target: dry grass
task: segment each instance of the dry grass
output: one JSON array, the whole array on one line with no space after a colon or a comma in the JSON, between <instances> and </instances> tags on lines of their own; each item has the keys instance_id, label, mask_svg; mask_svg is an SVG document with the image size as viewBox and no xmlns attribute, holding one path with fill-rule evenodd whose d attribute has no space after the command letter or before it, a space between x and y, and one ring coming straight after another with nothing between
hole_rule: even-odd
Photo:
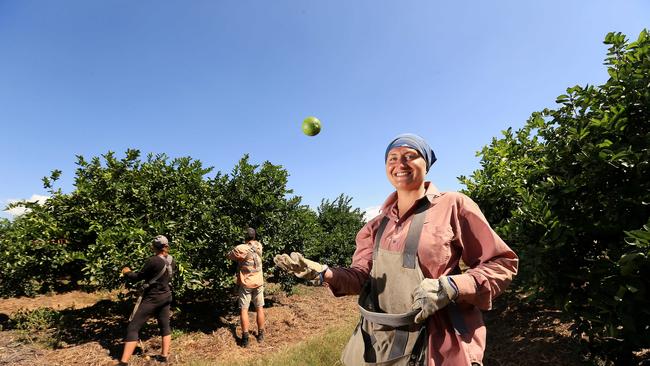
<instances>
[{"instance_id":1,"label":"dry grass","mask_svg":"<svg viewBox=\"0 0 650 366\"><path fill-rule=\"evenodd\" d=\"M172 349L174 365L220 365L228 363L248 362L268 357L279 352L288 350L291 346L311 338L318 338L332 329L348 326L356 317L356 301L353 297L335 298L326 289L302 286L297 295L287 297L283 292L275 292L267 297L265 342L259 344L252 338L250 348L241 348L238 344L240 333L238 311L233 300L226 310L200 306L196 309L189 309L183 314L175 314L173 324L182 324L174 330ZM13 330L0 332L0 366L9 365L100 365L107 364L121 354L120 340L125 328L124 318L129 315L130 305L104 299L90 306L74 308L82 294L63 296L55 308L62 309L65 329L52 330L27 338L24 333ZM131 365L157 365L150 357L159 353L160 341L154 321L150 321L140 334L144 341L132 360ZM39 298L30 303L23 299L0 300L0 309L15 309L10 315L21 309L39 308ZM57 343L61 348L49 350L44 344ZM256 313L250 312L252 321Z\"/></svg>"},{"instance_id":2,"label":"dry grass","mask_svg":"<svg viewBox=\"0 0 650 366\"><path fill-rule=\"evenodd\" d=\"M240 334L238 312L234 298L227 301L225 305L197 304L173 315L172 365L203 366L221 365L228 366L251 365L279 366L292 365L336 365L340 352L357 320L356 297L333 298L327 289L301 286L295 295L289 297L271 287L266 297L266 314L267 320L265 342L257 343L253 337L249 348L241 348L238 344ZM115 293L92 294L70 293L29 299L25 298L0 300L0 327L13 314L22 309L35 309L47 306L60 312L62 320L55 329L47 329L34 334L16 330L0 331L0 366L71 365L107 365L121 354L121 340L132 303L118 301ZM485 366L512 366L516 365L557 366L591 365L595 363L584 360L586 352L569 335L570 322L562 319L560 312L535 304L524 304L513 296L505 296L495 301L495 309L485 314L488 333ZM144 342L132 360L134 366L152 366L161 364L149 358L159 353L160 343L155 322L149 322L140 334ZM252 325L256 313L250 312ZM640 358L649 356L646 351Z\"/></svg>"}]
</instances>

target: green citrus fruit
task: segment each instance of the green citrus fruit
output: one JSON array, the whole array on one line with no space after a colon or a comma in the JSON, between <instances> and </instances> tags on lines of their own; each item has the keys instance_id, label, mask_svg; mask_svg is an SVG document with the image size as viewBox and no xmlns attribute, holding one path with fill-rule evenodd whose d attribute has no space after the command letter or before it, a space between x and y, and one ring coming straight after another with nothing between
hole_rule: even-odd
<instances>
[{"instance_id":1,"label":"green citrus fruit","mask_svg":"<svg viewBox=\"0 0 650 366\"><path fill-rule=\"evenodd\" d=\"M314 136L318 134L320 132L321 128L321 123L318 118L311 116L305 119L302 124L302 129L303 133L309 136Z\"/></svg>"}]
</instances>

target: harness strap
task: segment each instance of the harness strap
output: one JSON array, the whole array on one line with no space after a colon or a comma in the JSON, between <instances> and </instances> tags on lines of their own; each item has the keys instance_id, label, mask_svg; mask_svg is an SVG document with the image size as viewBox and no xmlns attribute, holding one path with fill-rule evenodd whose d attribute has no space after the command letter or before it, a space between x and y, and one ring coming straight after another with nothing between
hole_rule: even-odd
<instances>
[{"instance_id":1,"label":"harness strap","mask_svg":"<svg viewBox=\"0 0 650 366\"><path fill-rule=\"evenodd\" d=\"M455 332L459 335L467 334L468 332L465 322L461 314L457 303L451 302L447 307L450 318Z\"/></svg>"},{"instance_id":2,"label":"harness strap","mask_svg":"<svg viewBox=\"0 0 650 366\"><path fill-rule=\"evenodd\" d=\"M162 258L165 262L164 266L157 276L152 279L147 283L151 285L161 278L165 271L168 271L171 279L172 275L173 276L171 264L173 259L171 255L167 255L167 257L166 258Z\"/></svg>"},{"instance_id":3,"label":"harness strap","mask_svg":"<svg viewBox=\"0 0 650 366\"><path fill-rule=\"evenodd\" d=\"M454 330L459 335L467 334L468 332L465 322L460 312L459 305L455 302L451 302L447 307L449 316L450 316ZM461 273L460 267L456 266L454 270L449 274L454 275Z\"/></svg>"},{"instance_id":4,"label":"harness strap","mask_svg":"<svg viewBox=\"0 0 650 366\"><path fill-rule=\"evenodd\" d=\"M427 363L427 352L422 352L423 347L425 350L428 346L428 336L427 338L428 333L425 325L420 330L418 337L414 346L412 354L411 353L409 364L421 366L425 366Z\"/></svg>"},{"instance_id":5,"label":"harness strap","mask_svg":"<svg viewBox=\"0 0 650 366\"><path fill-rule=\"evenodd\" d=\"M373 262L376 260L377 254L380 246L381 238L389 220L388 216L384 216L381 221L376 233L375 237L375 241L373 251Z\"/></svg>"},{"instance_id":6,"label":"harness strap","mask_svg":"<svg viewBox=\"0 0 650 366\"><path fill-rule=\"evenodd\" d=\"M132 321L139 307L143 297L142 293L141 295L139 295L136 301L136 303L132 312L128 320L130 322Z\"/></svg>"},{"instance_id":7,"label":"harness strap","mask_svg":"<svg viewBox=\"0 0 650 366\"><path fill-rule=\"evenodd\" d=\"M172 255L167 255L167 257L162 259L166 262L163 269L159 272L157 276L147 282L148 286L154 284L167 270L171 278L173 274L172 266L171 266L173 259ZM135 304L132 312L129 318L129 323L133 319L139 307L144 296L144 291L138 297Z\"/></svg>"},{"instance_id":8,"label":"harness strap","mask_svg":"<svg viewBox=\"0 0 650 366\"><path fill-rule=\"evenodd\" d=\"M364 354L363 359L368 362L377 362L377 357L376 352L373 346L376 341L373 336L370 335L367 330L365 330L363 326L363 321L359 326L364 345Z\"/></svg>"},{"instance_id":9,"label":"harness strap","mask_svg":"<svg viewBox=\"0 0 650 366\"><path fill-rule=\"evenodd\" d=\"M253 273L260 272L260 269L258 268L252 268L252 269L247 267L241 266L240 268L240 272L247 273Z\"/></svg>"},{"instance_id":10,"label":"harness strap","mask_svg":"<svg viewBox=\"0 0 650 366\"><path fill-rule=\"evenodd\" d=\"M401 329L396 329L395 334L389 355L389 359L392 359L403 356L405 353L408 340L409 336L409 332L405 330Z\"/></svg>"},{"instance_id":11,"label":"harness strap","mask_svg":"<svg viewBox=\"0 0 650 366\"><path fill-rule=\"evenodd\" d=\"M403 267L414 269L416 265L418 245L419 247L420 238L426 215L426 212L430 205L427 198L422 198L418 203L408 232L403 253Z\"/></svg>"},{"instance_id":12,"label":"harness strap","mask_svg":"<svg viewBox=\"0 0 650 366\"><path fill-rule=\"evenodd\" d=\"M238 262L238 271L245 273L253 273L260 272L261 268L259 254L256 252L252 245L249 244L248 254L245 259L249 259L244 262Z\"/></svg>"},{"instance_id":13,"label":"harness strap","mask_svg":"<svg viewBox=\"0 0 650 366\"><path fill-rule=\"evenodd\" d=\"M417 204L414 215L409 228L403 253L403 267L414 269L416 264L418 248L426 214L430 204L427 198L422 198ZM397 327L414 324L415 313L417 315L418 309L408 313L398 314L392 314L380 313L369 311L360 306L358 306L362 316L372 322L393 327ZM447 307L447 311L450 317L455 332L460 335L468 333L466 325L458 306L455 302L451 302ZM382 235L389 220L385 215L377 230L373 251L373 261L375 260L380 244ZM460 269L456 267L452 274L456 274L460 273Z\"/></svg>"},{"instance_id":14,"label":"harness strap","mask_svg":"<svg viewBox=\"0 0 650 366\"><path fill-rule=\"evenodd\" d=\"M412 222L409 229L403 254L403 267L414 269L416 265L418 245L427 210L429 207L429 202L426 198L422 198L417 204ZM409 312L400 314L390 314L370 311L359 305L357 305L362 316L369 321L375 323L392 327L396 327L409 326L414 324L415 316L420 310L413 310ZM373 251L373 261L376 260L384 230L389 222L389 218L384 216L377 230Z\"/></svg>"},{"instance_id":15,"label":"harness strap","mask_svg":"<svg viewBox=\"0 0 650 366\"><path fill-rule=\"evenodd\" d=\"M422 230L427 210L430 204L427 198L422 198L417 204L414 215L407 236L405 246L403 252L403 267L414 269L416 264L417 256L417 251ZM380 246L381 238L389 220L388 216L384 216L377 230L373 251L373 261L375 260Z\"/></svg>"}]
</instances>

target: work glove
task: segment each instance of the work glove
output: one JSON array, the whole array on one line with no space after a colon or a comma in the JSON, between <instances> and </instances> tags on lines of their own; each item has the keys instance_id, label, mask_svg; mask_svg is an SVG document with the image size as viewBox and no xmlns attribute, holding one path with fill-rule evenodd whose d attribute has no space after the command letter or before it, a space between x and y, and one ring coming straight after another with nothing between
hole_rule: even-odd
<instances>
[{"instance_id":1,"label":"work glove","mask_svg":"<svg viewBox=\"0 0 650 366\"><path fill-rule=\"evenodd\" d=\"M318 283L322 283L322 278L321 274L327 270L328 266L304 258L302 254L297 252L292 252L290 255L284 254L274 256L274 263L283 270L292 273L299 278L311 281L317 281Z\"/></svg>"},{"instance_id":2,"label":"work glove","mask_svg":"<svg viewBox=\"0 0 650 366\"><path fill-rule=\"evenodd\" d=\"M415 288L412 294L413 299L412 310L420 309L420 311L415 317L415 323L423 323L429 316L448 305L453 300L458 296L458 292L454 283L448 276L441 276L440 278L434 279L426 278Z\"/></svg>"},{"instance_id":3,"label":"work glove","mask_svg":"<svg viewBox=\"0 0 650 366\"><path fill-rule=\"evenodd\" d=\"M123 267L121 271L120 270L120 275L118 276L122 277L127 273L133 271L128 267Z\"/></svg>"}]
</instances>

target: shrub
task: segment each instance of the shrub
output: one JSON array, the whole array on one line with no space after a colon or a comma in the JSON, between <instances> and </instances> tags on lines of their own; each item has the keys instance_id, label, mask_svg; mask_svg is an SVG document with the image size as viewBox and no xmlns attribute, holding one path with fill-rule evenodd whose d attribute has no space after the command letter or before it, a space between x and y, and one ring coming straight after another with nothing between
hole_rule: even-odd
<instances>
[{"instance_id":1,"label":"shrub","mask_svg":"<svg viewBox=\"0 0 650 366\"><path fill-rule=\"evenodd\" d=\"M506 130L501 139L495 139L481 151L481 169L474 172L470 178L460 177L469 195L483 208L496 229L521 257L520 274L516 280L529 298L542 297L567 311L575 319L574 336L586 336L593 353L602 354L619 364L628 364L635 350L650 347L647 290L650 279L647 275L647 229L641 229L650 217L650 98L650 36L644 29L635 42L629 42L621 33L610 33L604 38L609 50L605 62L610 79L602 86L573 86L557 98L558 108L535 112L520 131Z\"/></svg>"}]
</instances>

